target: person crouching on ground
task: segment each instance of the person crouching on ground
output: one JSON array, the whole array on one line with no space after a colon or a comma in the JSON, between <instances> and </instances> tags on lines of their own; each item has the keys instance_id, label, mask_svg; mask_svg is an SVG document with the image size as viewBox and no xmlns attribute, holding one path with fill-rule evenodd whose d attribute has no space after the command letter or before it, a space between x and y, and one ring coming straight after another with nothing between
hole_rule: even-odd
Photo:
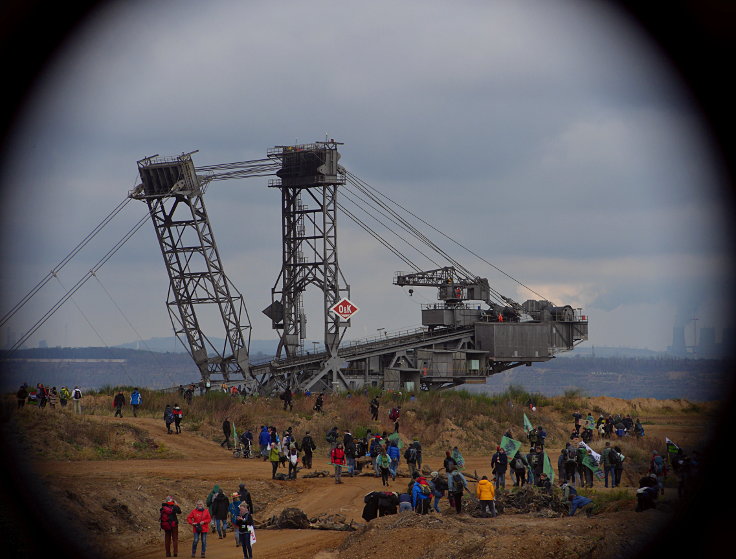
<instances>
[{"instance_id":1,"label":"person crouching on ground","mask_svg":"<svg viewBox=\"0 0 736 559\"><path fill-rule=\"evenodd\" d=\"M237 527L238 536L242 546L244 559L252 559L253 555L252 552L250 531L254 525L252 517L245 502L241 502L239 506L239 512L235 519L235 524Z\"/></svg>"},{"instance_id":2,"label":"person crouching on ground","mask_svg":"<svg viewBox=\"0 0 736 559\"><path fill-rule=\"evenodd\" d=\"M204 558L206 553L207 535L210 526L211 518L209 511L206 509L202 500L198 500L194 508L187 517L187 523L192 526L193 534L192 550L191 557L195 557L197 546L200 540L202 541L201 550L201 557Z\"/></svg>"},{"instance_id":3,"label":"person crouching on ground","mask_svg":"<svg viewBox=\"0 0 736 559\"><path fill-rule=\"evenodd\" d=\"M496 517L495 499L495 491L494 484L484 475L478 483L476 489L476 495L480 503L480 506L483 513L490 514L494 517Z\"/></svg>"}]
</instances>

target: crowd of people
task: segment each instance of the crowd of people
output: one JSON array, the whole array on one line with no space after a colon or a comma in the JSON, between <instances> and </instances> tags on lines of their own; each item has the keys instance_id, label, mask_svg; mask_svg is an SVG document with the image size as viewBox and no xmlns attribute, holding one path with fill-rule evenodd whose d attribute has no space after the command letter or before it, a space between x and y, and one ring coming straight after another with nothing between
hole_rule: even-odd
<instances>
[{"instance_id":1,"label":"crowd of people","mask_svg":"<svg viewBox=\"0 0 736 559\"><path fill-rule=\"evenodd\" d=\"M80 414L82 413L81 403L82 393L78 385L71 390L67 386L63 386L59 389L55 386L50 388L39 382L35 388L23 382L16 394L18 409L24 408L26 404L37 407L41 409L46 408L55 409L57 404L62 408L66 408L70 401L75 413Z\"/></svg>"},{"instance_id":2,"label":"crowd of people","mask_svg":"<svg viewBox=\"0 0 736 559\"><path fill-rule=\"evenodd\" d=\"M217 483L206 498L197 500L194 507L186 516L186 522L191 528L193 536L191 550L191 557L195 557L198 549L202 558L206 558L207 540L209 532L217 533L219 539L226 539L229 530L233 533L234 546L242 548L244 558L249 559L253 557L252 545L255 541L255 534L253 516L254 509L251 494L243 482L229 497ZM162 503L159 512L160 527L164 532L164 544L166 557L178 557L179 515L183 515L181 507L170 494Z\"/></svg>"},{"instance_id":3,"label":"crowd of people","mask_svg":"<svg viewBox=\"0 0 736 559\"><path fill-rule=\"evenodd\" d=\"M294 480L302 469L311 470L317 452L332 466L335 484L343 484L343 476L351 477L368 470L381 481L382 490L369 492L364 498L363 519L370 520L381 515L411 512L422 515L442 512L441 505L446 496L449 509L462 514L464 494L472 495L477 501L482 515L497 516L496 495L506 489L506 475L513 488L531 484L548 494L553 492L551 465L546 452L547 433L542 425L532 426L525 421L527 452L509 429L503 437L516 443L511 453L502 445L497 446L490 460L491 476L470 477L476 488L472 492L464 471L465 461L458 446L446 451L441 467L434 471L424 468L422 443L415 437L408 442L399 437L400 406L396 405L388 410L389 421L393 423L393 431L367 432L362 436L354 436L350 429L339 430L335 425L317 440L308 430L298 437L291 426L282 431L271 425L262 425L255 435L249 428L237 435L228 417L224 418L222 447L243 449L243 455L270 462L272 480ZM643 438L644 430L641 421L628 415L601 414L597 417L577 411L572 414L574 428L556 460L559 487L571 516L580 510L590 515L594 506L591 498L578 494L578 488L593 488L596 480L607 488L620 487L625 460L619 441L625 437ZM206 499L198 502L185 519L193 531L192 558L198 549L205 558L208 532L217 533L219 538L226 538L229 529L233 532L235 545L241 546L245 557L252 557L253 503L249 493L242 483L239 490L228 495L216 485ZM656 507L657 498L664 493L664 482L672 469L679 475L678 493L681 497L696 474L699 459L696 452L691 458L678 448L663 455L654 450L646 475L639 480L636 511ZM46 387L40 383L34 388L22 385L17 394L18 406L66 407L71 400L77 413L81 413L82 391L77 387ZM161 526L165 533L166 554L178 555L178 516L183 513L173 498L167 497L161 508ZM134 417L144 400L136 388L128 399L121 390L112 397L115 416L122 417L125 405L129 403ZM183 412L178 403L166 405L163 416L167 434L180 434ZM403 458L411 478L406 487L396 486L399 466ZM373 422L378 420L381 402L375 397L370 400L368 411ZM292 410L294 395L289 389L279 395L284 410ZM179 393L185 402L190 402L197 385L179 386ZM312 411L324 412L324 393L318 393ZM242 396L241 388L222 385L221 390L233 396ZM605 443L599 454L589 445L596 438ZM212 387L199 383L200 393L206 393ZM529 409L536 412L536 407L532 402Z\"/></svg>"}]
</instances>

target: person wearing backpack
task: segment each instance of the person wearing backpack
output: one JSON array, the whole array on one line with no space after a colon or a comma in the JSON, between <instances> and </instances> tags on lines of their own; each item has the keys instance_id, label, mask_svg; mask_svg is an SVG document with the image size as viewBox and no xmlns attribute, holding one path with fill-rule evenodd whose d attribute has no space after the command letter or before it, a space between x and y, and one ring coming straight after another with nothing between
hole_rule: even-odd
<instances>
[{"instance_id":1,"label":"person wearing backpack","mask_svg":"<svg viewBox=\"0 0 736 559\"><path fill-rule=\"evenodd\" d=\"M125 404L125 398L123 392L118 392L115 396L113 402L113 406L116 410L114 416L122 418L122 409Z\"/></svg>"},{"instance_id":2,"label":"person wearing backpack","mask_svg":"<svg viewBox=\"0 0 736 559\"><path fill-rule=\"evenodd\" d=\"M439 472L433 471L435 472L431 472L431 478L429 482L432 492L434 499L432 506L435 511L439 513L440 511L438 504L440 500L444 495L444 491L448 488L446 480L439 475Z\"/></svg>"},{"instance_id":3,"label":"person wearing backpack","mask_svg":"<svg viewBox=\"0 0 736 559\"><path fill-rule=\"evenodd\" d=\"M239 507L242 501L244 502L241 497L239 491L231 494L231 502L228 508L228 510L230 517L230 523L233 528L234 538L236 547L240 546L240 540L238 528L236 523L236 519L239 513Z\"/></svg>"},{"instance_id":4,"label":"person wearing backpack","mask_svg":"<svg viewBox=\"0 0 736 559\"><path fill-rule=\"evenodd\" d=\"M394 422L394 432L397 433L399 432L399 422L401 406L397 406L392 408L389 413L389 419Z\"/></svg>"},{"instance_id":5,"label":"person wearing backpack","mask_svg":"<svg viewBox=\"0 0 736 559\"><path fill-rule=\"evenodd\" d=\"M410 474L414 474L415 471L417 471L417 450L413 444L408 447L404 453L404 458L408 465L410 470Z\"/></svg>"},{"instance_id":6,"label":"person wearing backpack","mask_svg":"<svg viewBox=\"0 0 736 559\"><path fill-rule=\"evenodd\" d=\"M652 457L648 472L656 475L659 488L662 496L664 494L664 485L668 472L665 460L655 449L652 453Z\"/></svg>"},{"instance_id":7,"label":"person wearing backpack","mask_svg":"<svg viewBox=\"0 0 736 559\"><path fill-rule=\"evenodd\" d=\"M174 421L172 408L170 404L166 404L163 416L167 430L167 434L172 434L171 425Z\"/></svg>"},{"instance_id":8,"label":"person wearing backpack","mask_svg":"<svg viewBox=\"0 0 736 559\"><path fill-rule=\"evenodd\" d=\"M135 388L133 392L131 393L130 402L134 417L137 417L137 413L138 409L142 403L142 397L140 393L138 388Z\"/></svg>"},{"instance_id":9,"label":"person wearing backpack","mask_svg":"<svg viewBox=\"0 0 736 559\"><path fill-rule=\"evenodd\" d=\"M401 456L400 451L396 442L391 440L387 449L387 453L391 461L389 468L390 473L393 481L395 481L398 467Z\"/></svg>"},{"instance_id":10,"label":"person wearing backpack","mask_svg":"<svg viewBox=\"0 0 736 559\"><path fill-rule=\"evenodd\" d=\"M459 515L462 511L462 501L463 491L468 491L469 494L470 492L468 488L467 481L462 473L459 470L455 469L448 474L448 493L451 497L451 501Z\"/></svg>"},{"instance_id":11,"label":"person wearing backpack","mask_svg":"<svg viewBox=\"0 0 736 559\"><path fill-rule=\"evenodd\" d=\"M611 452L611 456L615 453L617 461L614 466L614 471L616 483L616 486L621 486L621 480L624 467L624 462L625 458L621 450L620 446L614 446Z\"/></svg>"},{"instance_id":12,"label":"person wearing backpack","mask_svg":"<svg viewBox=\"0 0 736 559\"><path fill-rule=\"evenodd\" d=\"M182 513L181 509L172 496L167 496L160 509L160 528L164 531L165 537L165 549L166 557L171 557L172 547L173 549L173 556L178 556L178 520L177 515Z\"/></svg>"},{"instance_id":13,"label":"person wearing backpack","mask_svg":"<svg viewBox=\"0 0 736 559\"><path fill-rule=\"evenodd\" d=\"M378 456L376 461L381 477L382 481L382 485L387 487L389 486L388 479L390 472L390 468L391 460L387 453L386 449L384 447Z\"/></svg>"},{"instance_id":14,"label":"person wearing backpack","mask_svg":"<svg viewBox=\"0 0 736 559\"><path fill-rule=\"evenodd\" d=\"M526 457L529 466L528 481L530 484L534 484L539 475L543 470L543 456L538 447L533 447Z\"/></svg>"},{"instance_id":15,"label":"person wearing backpack","mask_svg":"<svg viewBox=\"0 0 736 559\"><path fill-rule=\"evenodd\" d=\"M187 523L192 526L193 536L191 557L195 557L198 544L201 539L201 551L201 558L206 557L207 535L209 531L212 518L208 510L204 505L204 503L201 499L196 502L195 508L187 515Z\"/></svg>"},{"instance_id":16,"label":"person wearing backpack","mask_svg":"<svg viewBox=\"0 0 736 559\"><path fill-rule=\"evenodd\" d=\"M416 476L411 492L412 498L412 506L415 512L422 515L428 514L431 494L431 488L425 477L420 476Z\"/></svg>"},{"instance_id":17,"label":"person wearing backpack","mask_svg":"<svg viewBox=\"0 0 736 559\"><path fill-rule=\"evenodd\" d=\"M523 487L526 481L526 477L528 465L528 463L522 454L520 450L518 450L511 462L512 469L514 472L515 477L514 486L519 486Z\"/></svg>"},{"instance_id":18,"label":"person wearing backpack","mask_svg":"<svg viewBox=\"0 0 736 559\"><path fill-rule=\"evenodd\" d=\"M172 415L174 420L175 430L175 434L181 434L182 430L181 429L181 423L183 416L183 412L176 402L172 410Z\"/></svg>"},{"instance_id":19,"label":"person wearing backpack","mask_svg":"<svg viewBox=\"0 0 736 559\"><path fill-rule=\"evenodd\" d=\"M302 463L304 468L309 469L313 468L312 467L313 451L317 448L311 436L309 431L307 431L301 442L301 449L303 453Z\"/></svg>"},{"instance_id":20,"label":"person wearing backpack","mask_svg":"<svg viewBox=\"0 0 736 559\"><path fill-rule=\"evenodd\" d=\"M611 487L616 488L616 480L615 467L618 462L618 455L610 445L610 441L606 441L605 446L601 453L601 457L604 469L604 486L608 488L609 473L611 477Z\"/></svg>"}]
</instances>

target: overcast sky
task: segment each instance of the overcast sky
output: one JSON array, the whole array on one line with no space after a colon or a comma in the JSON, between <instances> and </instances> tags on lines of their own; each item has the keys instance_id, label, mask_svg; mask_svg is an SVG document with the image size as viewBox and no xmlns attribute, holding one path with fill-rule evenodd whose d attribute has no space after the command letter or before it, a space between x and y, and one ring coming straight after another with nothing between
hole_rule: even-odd
<instances>
[{"instance_id":1,"label":"overcast sky","mask_svg":"<svg viewBox=\"0 0 736 559\"><path fill-rule=\"evenodd\" d=\"M137 184L136 160L151 154L171 155L196 150L195 165L262 158L270 146L334 138L342 142L342 165L538 293L558 303L581 307L590 319L590 345L667 348L675 322L686 325L689 344L694 325L723 328L729 248L723 230L722 204L715 193L719 178L699 116L657 52L619 15L590 2L378 1L184 2L118 2L101 9L60 53L34 93L3 170L2 315L84 237ZM166 309L167 277L151 224L147 224L82 290L32 337L29 345L109 345L172 334ZM227 274L244 295L256 340L276 337L262 313L280 269L280 199L265 178L212 183L205 199ZM407 267L342 215L339 224L339 258L355 303L360 307L348 337L359 338L420 325L420 304L435 301L435 290L417 287L413 296L391 284L393 273ZM145 212L145 204L135 201L8 324L16 336L26 332ZM456 246L452 255L503 293L519 301L538 297ZM316 293L307 298L309 341L323 338ZM435 267L413 255L420 266Z\"/></svg>"}]
</instances>

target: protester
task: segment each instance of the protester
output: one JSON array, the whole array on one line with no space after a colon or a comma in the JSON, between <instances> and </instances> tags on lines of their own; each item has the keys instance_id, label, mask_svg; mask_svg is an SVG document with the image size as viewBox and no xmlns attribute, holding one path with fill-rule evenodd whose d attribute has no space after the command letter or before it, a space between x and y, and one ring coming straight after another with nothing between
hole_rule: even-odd
<instances>
[{"instance_id":1,"label":"protester","mask_svg":"<svg viewBox=\"0 0 736 559\"><path fill-rule=\"evenodd\" d=\"M283 410L285 411L288 407L290 411L293 409L293 395L290 389L288 387L280 394L279 398L283 401Z\"/></svg>"},{"instance_id":2,"label":"protester","mask_svg":"<svg viewBox=\"0 0 736 559\"><path fill-rule=\"evenodd\" d=\"M301 449L304 454L302 459L303 467L307 469L311 469L312 467L313 451L317 448L311 436L309 431L307 431L304 436L301 443Z\"/></svg>"},{"instance_id":3,"label":"protester","mask_svg":"<svg viewBox=\"0 0 736 559\"><path fill-rule=\"evenodd\" d=\"M21 385L16 395L17 401L17 408L19 409L24 407L26 399L28 398L28 392L25 385Z\"/></svg>"},{"instance_id":4,"label":"protester","mask_svg":"<svg viewBox=\"0 0 736 559\"><path fill-rule=\"evenodd\" d=\"M543 493L552 494L552 486L551 481L545 472L542 472L539 477L535 482L535 486L541 489Z\"/></svg>"},{"instance_id":5,"label":"protester","mask_svg":"<svg viewBox=\"0 0 736 559\"><path fill-rule=\"evenodd\" d=\"M563 491L563 500L569 503L569 509L568 516L573 516L578 509L584 510L587 516L591 516L593 507L592 500L586 497L581 496L577 494L577 490L573 486L566 482L562 482L561 487Z\"/></svg>"},{"instance_id":6,"label":"protester","mask_svg":"<svg viewBox=\"0 0 736 559\"><path fill-rule=\"evenodd\" d=\"M330 455L330 461L334 466L335 484L342 484L341 477L341 472L342 468L346 463L345 455L342 443L338 443L336 447L331 450Z\"/></svg>"},{"instance_id":7,"label":"protester","mask_svg":"<svg viewBox=\"0 0 736 559\"><path fill-rule=\"evenodd\" d=\"M400 451L396 441L391 441L387 449L387 453L390 458L390 463L389 470L393 481L395 481L399 464L400 458Z\"/></svg>"},{"instance_id":8,"label":"protester","mask_svg":"<svg viewBox=\"0 0 736 559\"><path fill-rule=\"evenodd\" d=\"M239 512L235 520L237 526L238 540L242 546L244 559L252 559L253 555L251 541L251 533L254 529L254 524L252 516L246 503L241 502L239 506Z\"/></svg>"},{"instance_id":9,"label":"protester","mask_svg":"<svg viewBox=\"0 0 736 559\"><path fill-rule=\"evenodd\" d=\"M458 447L454 446L452 453L452 457L456 464L455 469L462 471L464 467L465 462L463 457ZM420 470L421 468L421 464L419 464ZM420 458L421 456L421 450L420 452Z\"/></svg>"},{"instance_id":10,"label":"protester","mask_svg":"<svg viewBox=\"0 0 736 559\"><path fill-rule=\"evenodd\" d=\"M412 506L415 512L422 515L428 514L431 492L431 488L425 477L418 475L414 479L414 481L411 493L412 499Z\"/></svg>"},{"instance_id":11,"label":"protester","mask_svg":"<svg viewBox=\"0 0 736 559\"><path fill-rule=\"evenodd\" d=\"M170 557L173 549L173 556L178 556L178 520L177 515L181 514L181 509L172 496L168 495L162 504L160 510L160 526L165 535L165 551L166 557Z\"/></svg>"},{"instance_id":12,"label":"protester","mask_svg":"<svg viewBox=\"0 0 736 559\"><path fill-rule=\"evenodd\" d=\"M429 481L431 487L433 491L434 500L432 506L435 512L440 513L439 505L440 499L444 496L444 492L448 489L448 485L446 479L440 476L438 472L431 472L431 478Z\"/></svg>"},{"instance_id":13,"label":"protester","mask_svg":"<svg viewBox=\"0 0 736 559\"><path fill-rule=\"evenodd\" d=\"M314 410L320 413L323 411L322 409L324 402L324 393L320 393L317 397L315 401Z\"/></svg>"},{"instance_id":14,"label":"protester","mask_svg":"<svg viewBox=\"0 0 736 559\"><path fill-rule=\"evenodd\" d=\"M491 460L492 472L494 475L494 480L495 489L501 487L505 489L505 477L508 464L508 457L504 449L500 447L497 447L497 452L493 455Z\"/></svg>"},{"instance_id":15,"label":"protester","mask_svg":"<svg viewBox=\"0 0 736 559\"><path fill-rule=\"evenodd\" d=\"M229 510L230 501L221 488L220 488L212 500L211 511L211 515L215 522L215 527L218 534L218 539L222 539L226 537L227 533L227 518Z\"/></svg>"},{"instance_id":16,"label":"protester","mask_svg":"<svg viewBox=\"0 0 736 559\"><path fill-rule=\"evenodd\" d=\"M668 472L666 463L663 457L655 449L652 453L652 458L650 462L648 473L653 473L656 477L662 495L664 495L664 485Z\"/></svg>"},{"instance_id":17,"label":"protester","mask_svg":"<svg viewBox=\"0 0 736 559\"><path fill-rule=\"evenodd\" d=\"M272 467L272 479L276 479L276 475L277 471L281 458L281 454L278 447L278 444L272 442L268 457Z\"/></svg>"},{"instance_id":18,"label":"protester","mask_svg":"<svg viewBox=\"0 0 736 559\"><path fill-rule=\"evenodd\" d=\"M71 394L69 390L66 386L62 386L61 390L60 391L60 404L62 408L66 407L68 402L71 398Z\"/></svg>"},{"instance_id":19,"label":"protester","mask_svg":"<svg viewBox=\"0 0 736 559\"><path fill-rule=\"evenodd\" d=\"M469 491L466 479L459 470L455 469L448 474L448 493L450 500L450 504L455 507L457 513L460 514L462 510L462 501L463 491Z\"/></svg>"},{"instance_id":20,"label":"protester","mask_svg":"<svg viewBox=\"0 0 736 559\"><path fill-rule=\"evenodd\" d=\"M142 397L140 392L138 388L135 388L131 394L130 402L134 417L137 417L137 413L138 409L142 403Z\"/></svg>"},{"instance_id":21,"label":"protester","mask_svg":"<svg viewBox=\"0 0 736 559\"><path fill-rule=\"evenodd\" d=\"M379 420L378 419L379 408L380 404L378 399L379 398L375 397L370 401L369 408L371 415L371 419L375 421Z\"/></svg>"},{"instance_id":22,"label":"protester","mask_svg":"<svg viewBox=\"0 0 736 559\"><path fill-rule=\"evenodd\" d=\"M248 509L251 514L255 512L253 504L251 495L248 489L246 488L244 483L239 484L238 493L240 497L240 501L245 503L248 505Z\"/></svg>"},{"instance_id":23,"label":"protester","mask_svg":"<svg viewBox=\"0 0 736 559\"><path fill-rule=\"evenodd\" d=\"M526 481L526 477L528 466L528 462L519 449L512 460L511 465L515 477L514 486L518 486L523 487Z\"/></svg>"},{"instance_id":24,"label":"protester","mask_svg":"<svg viewBox=\"0 0 736 559\"><path fill-rule=\"evenodd\" d=\"M167 430L167 434L172 434L171 425L173 422L173 412L172 408L170 404L166 404L163 416Z\"/></svg>"},{"instance_id":25,"label":"protester","mask_svg":"<svg viewBox=\"0 0 736 559\"><path fill-rule=\"evenodd\" d=\"M82 393L78 386L75 386L72 392L71 398L73 403L74 411L77 415L82 413L81 399L82 399Z\"/></svg>"},{"instance_id":26,"label":"protester","mask_svg":"<svg viewBox=\"0 0 736 559\"><path fill-rule=\"evenodd\" d=\"M494 517L496 517L495 496L494 484L489 481L485 474L478 482L476 489L476 495L480 503L481 510L483 513L490 514Z\"/></svg>"},{"instance_id":27,"label":"protester","mask_svg":"<svg viewBox=\"0 0 736 559\"><path fill-rule=\"evenodd\" d=\"M406 512L410 512L413 510L412 503L412 497L410 493L402 493L398 495L399 503L399 513Z\"/></svg>"},{"instance_id":28,"label":"protester","mask_svg":"<svg viewBox=\"0 0 736 559\"><path fill-rule=\"evenodd\" d=\"M231 493L231 500L230 504L228 508L228 512L230 516L230 523L233 528L233 533L236 547L240 546L240 541L239 532L236 521L237 517L239 513L239 507L242 501L243 502L238 492Z\"/></svg>"},{"instance_id":29,"label":"protester","mask_svg":"<svg viewBox=\"0 0 736 559\"><path fill-rule=\"evenodd\" d=\"M259 439L260 454L265 462L268 458L268 446L270 442L270 434L267 427L265 425L261 425L261 430L259 434Z\"/></svg>"},{"instance_id":30,"label":"protester","mask_svg":"<svg viewBox=\"0 0 736 559\"><path fill-rule=\"evenodd\" d=\"M289 449L288 458L288 479L297 479L298 464L299 460L298 453L296 446L294 446Z\"/></svg>"},{"instance_id":31,"label":"protester","mask_svg":"<svg viewBox=\"0 0 736 559\"><path fill-rule=\"evenodd\" d=\"M231 423L230 423L228 418L226 417L222 424L222 430L225 437L221 443L221 447L227 446L228 450L232 448L232 444L230 440L232 429Z\"/></svg>"},{"instance_id":32,"label":"protester","mask_svg":"<svg viewBox=\"0 0 736 559\"><path fill-rule=\"evenodd\" d=\"M416 471L419 471L418 463L419 459L419 451L414 443L419 442L415 440L413 443L408 446L404 453L404 458L409 466L410 474L412 474Z\"/></svg>"},{"instance_id":33,"label":"protester","mask_svg":"<svg viewBox=\"0 0 736 559\"><path fill-rule=\"evenodd\" d=\"M637 498L636 512L641 512L648 509L656 507L656 503L659 490L658 480L656 474L650 473L643 477L639 481L639 487L636 494Z\"/></svg>"},{"instance_id":34,"label":"protester","mask_svg":"<svg viewBox=\"0 0 736 559\"><path fill-rule=\"evenodd\" d=\"M394 422L394 432L397 433L399 432L399 422L401 411L401 407L397 406L392 408L389 413L389 419Z\"/></svg>"},{"instance_id":35,"label":"protester","mask_svg":"<svg viewBox=\"0 0 736 559\"><path fill-rule=\"evenodd\" d=\"M614 461L614 469L616 484L616 486L620 486L624 467L624 462L625 458L621 450L620 446L614 446L613 449L609 455L610 460Z\"/></svg>"},{"instance_id":36,"label":"protester","mask_svg":"<svg viewBox=\"0 0 736 559\"><path fill-rule=\"evenodd\" d=\"M207 537L210 527L211 517L210 512L206 509L202 500L198 500L194 508L187 517L187 523L191 525L193 533L192 552L191 557L195 557L198 544L201 539L201 556L203 559L206 555Z\"/></svg>"},{"instance_id":37,"label":"protester","mask_svg":"<svg viewBox=\"0 0 736 559\"><path fill-rule=\"evenodd\" d=\"M181 434L181 422L183 417L183 413L182 409L178 405L176 402L172 410L172 415L174 420L175 430L176 434Z\"/></svg>"},{"instance_id":38,"label":"protester","mask_svg":"<svg viewBox=\"0 0 736 559\"><path fill-rule=\"evenodd\" d=\"M390 474L390 470L391 458L389 457L385 448L383 448L381 452L377 458L377 466L379 470L381 477L382 481L382 485L387 487L389 486L388 479Z\"/></svg>"}]
</instances>

